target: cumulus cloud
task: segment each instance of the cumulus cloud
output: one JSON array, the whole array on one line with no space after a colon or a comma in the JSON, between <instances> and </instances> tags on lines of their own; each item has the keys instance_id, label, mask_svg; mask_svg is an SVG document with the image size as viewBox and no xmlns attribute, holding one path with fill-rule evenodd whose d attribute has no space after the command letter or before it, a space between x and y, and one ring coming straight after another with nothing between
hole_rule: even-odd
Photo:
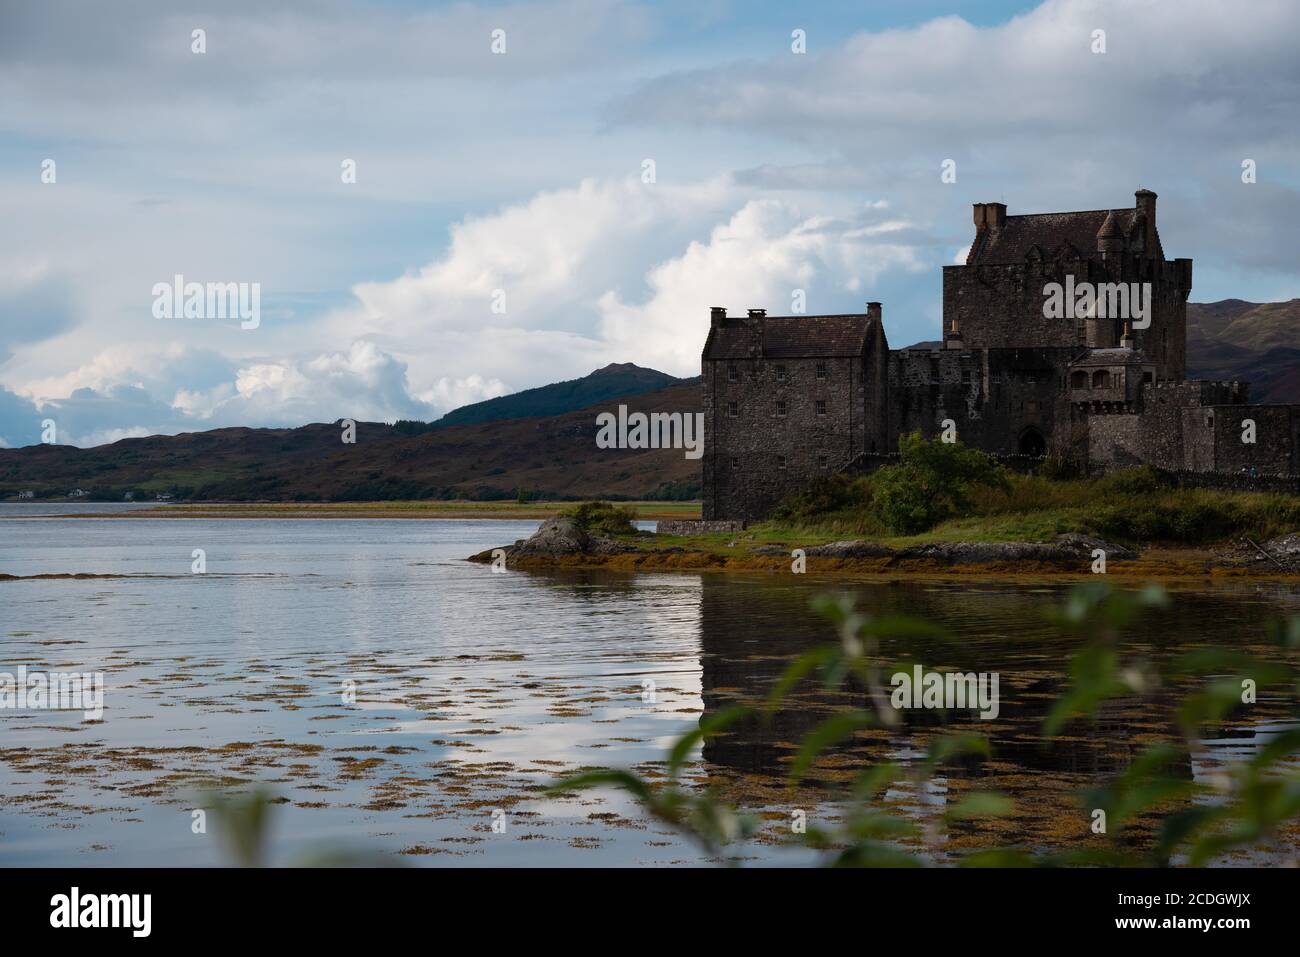
<instances>
[{"instance_id":1,"label":"cumulus cloud","mask_svg":"<svg viewBox=\"0 0 1300 957\"><path fill-rule=\"evenodd\" d=\"M40 416L56 417L64 442L232 425L294 425L311 420L432 418L459 405L633 361L680 375L695 375L710 305L790 312L795 289L805 290L808 312L846 312L881 299L892 343L936 337L942 265L962 261L971 238L970 202L1002 200L1015 212L1128 205L1139 184L1160 192L1159 228L1170 255L1196 257L1197 298L1279 298L1300 294L1293 253L1300 241L1296 159L1300 68L1291 48L1300 14L1292 3L1261 0L1245 16L1236 0L1051 0L1002 24L978 27L955 16L875 31L833 16L811 34L808 55L791 56L786 45L680 44L668 28L670 12L621 0L545 0L420 12L343 0L266 4L235 0L206 15L210 54L189 54L190 12L137 1L76 10L77 30L66 29L70 8L59 1L13 10L0 33L0 125L20 138L0 155L0 202L24 228L0 234L0 442L36 442ZM255 335L215 323L159 323L147 310L150 285L174 275L261 282L265 320ZM59 185L35 186L31 174L46 153L59 156ZM499 25L508 31L510 55L491 57L486 35ZM358 158L358 184L339 185L340 158ZM644 156L658 159L657 183L636 176ZM1259 183L1240 183L1242 159L1258 161ZM957 183L940 182L943 160L956 160ZM1106 30L1107 53L1091 53L1093 30Z\"/></svg>"},{"instance_id":2,"label":"cumulus cloud","mask_svg":"<svg viewBox=\"0 0 1300 957\"><path fill-rule=\"evenodd\" d=\"M1300 65L1292 39L1300 28L1300 7L1288 0L1260 0L1245 14L1236 0L1050 0L1002 25L981 27L950 15L910 28L858 33L843 40L816 36L807 56L786 55L671 73L648 81L610 107L613 120L632 126L697 131L727 130L796 144L821 156L820 162L755 167L744 174L755 185L821 184L822 188L889 188L899 207L927 223L953 212L949 198L960 192L963 203L1001 199L1012 213L1132 205L1132 191L1143 185L1161 193L1161 232L1178 238L1175 254L1262 272L1295 272L1292 251L1300 242L1300 203L1294 158L1300 143ZM1269 173L1251 188L1240 182L1241 162L1250 157ZM956 160L957 183L940 183L940 163ZM1095 30L1105 31L1105 53L1092 52ZM969 213L946 221L968 229Z\"/></svg>"},{"instance_id":3,"label":"cumulus cloud","mask_svg":"<svg viewBox=\"0 0 1300 957\"><path fill-rule=\"evenodd\" d=\"M388 282L364 283L355 290L361 307L334 317L339 330L363 330L410 363L417 390L427 395L448 365L471 370L489 364L504 381L532 385L545 368L545 382L580 375L608 362L633 361L682 376L697 375L700 345L713 304L739 309L761 305L778 314L790 311L795 290L802 290L810 310L832 311L860 305L887 273L911 274L923 269L934 239L877 200L838 216L804 208L797 196L753 199L727 177L689 184L648 184L633 178L614 181L588 180L455 226L448 254L417 272ZM504 302L505 313L493 313L494 295Z\"/></svg>"}]
</instances>

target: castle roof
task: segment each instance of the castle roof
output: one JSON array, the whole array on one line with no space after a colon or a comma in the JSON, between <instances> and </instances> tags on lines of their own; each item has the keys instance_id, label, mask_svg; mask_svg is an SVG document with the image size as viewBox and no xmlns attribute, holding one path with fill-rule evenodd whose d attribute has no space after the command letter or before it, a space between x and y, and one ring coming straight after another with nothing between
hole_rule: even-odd
<instances>
[{"instance_id":1,"label":"castle roof","mask_svg":"<svg viewBox=\"0 0 1300 957\"><path fill-rule=\"evenodd\" d=\"M1116 230L1125 240L1135 238L1143 217L1139 209L1119 209L1016 215L1007 215L1002 225L979 230L966 260L967 265L1005 264L1024 263L1027 259L1090 258L1097 255L1098 234L1105 228L1107 235Z\"/></svg>"},{"instance_id":2,"label":"castle roof","mask_svg":"<svg viewBox=\"0 0 1300 957\"><path fill-rule=\"evenodd\" d=\"M767 358L832 357L854 357L866 354L869 333L877 320L865 314L842 314L838 315L767 317L757 320L741 317L730 317L711 329L704 351L704 359L742 359L760 356ZM756 331L761 329L761 342L755 342Z\"/></svg>"}]
</instances>

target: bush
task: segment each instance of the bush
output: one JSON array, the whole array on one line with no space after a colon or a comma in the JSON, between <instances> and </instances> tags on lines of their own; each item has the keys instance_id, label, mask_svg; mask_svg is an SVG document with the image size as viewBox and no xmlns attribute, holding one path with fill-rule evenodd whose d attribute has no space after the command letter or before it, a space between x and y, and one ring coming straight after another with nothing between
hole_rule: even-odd
<instances>
[{"instance_id":1,"label":"bush","mask_svg":"<svg viewBox=\"0 0 1300 957\"><path fill-rule=\"evenodd\" d=\"M611 536L636 534L636 530L634 523L635 513L632 509L616 506L604 501L590 501L581 504L563 513L573 518L577 526L586 532Z\"/></svg>"},{"instance_id":2,"label":"bush","mask_svg":"<svg viewBox=\"0 0 1300 957\"><path fill-rule=\"evenodd\" d=\"M1126 495L1149 496L1170 486L1155 467L1148 465L1142 465L1137 467L1121 470L1113 473L1101 480L1100 485L1103 492L1122 496Z\"/></svg>"},{"instance_id":3,"label":"bush","mask_svg":"<svg viewBox=\"0 0 1300 957\"><path fill-rule=\"evenodd\" d=\"M786 521L808 521L835 512L869 505L872 495L870 480L863 476L852 476L841 473L817 476L800 492L784 500L774 512L774 518Z\"/></svg>"},{"instance_id":4,"label":"bush","mask_svg":"<svg viewBox=\"0 0 1300 957\"><path fill-rule=\"evenodd\" d=\"M918 432L899 439L900 463L881 468L873 477L874 496L872 505L890 530L903 534L914 534L925 531L949 518L968 513L971 508L970 494L977 487L1009 488L1005 473L989 455L959 444L925 440Z\"/></svg>"},{"instance_id":5,"label":"bush","mask_svg":"<svg viewBox=\"0 0 1300 957\"><path fill-rule=\"evenodd\" d=\"M1085 477L1085 470L1077 459L1051 452L1036 469L1036 474L1042 478L1054 481L1074 480Z\"/></svg>"}]
</instances>

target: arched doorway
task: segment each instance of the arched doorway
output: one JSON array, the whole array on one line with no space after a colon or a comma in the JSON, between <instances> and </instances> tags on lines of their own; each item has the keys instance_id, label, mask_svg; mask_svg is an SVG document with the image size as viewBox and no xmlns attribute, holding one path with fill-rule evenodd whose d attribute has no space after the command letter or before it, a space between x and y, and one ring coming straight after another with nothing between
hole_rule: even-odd
<instances>
[{"instance_id":1,"label":"arched doorway","mask_svg":"<svg viewBox=\"0 0 1300 957\"><path fill-rule=\"evenodd\" d=\"M1018 448L1020 454L1038 458L1043 456L1046 451L1046 442L1041 433L1035 427L1029 427L1024 430L1019 437Z\"/></svg>"}]
</instances>

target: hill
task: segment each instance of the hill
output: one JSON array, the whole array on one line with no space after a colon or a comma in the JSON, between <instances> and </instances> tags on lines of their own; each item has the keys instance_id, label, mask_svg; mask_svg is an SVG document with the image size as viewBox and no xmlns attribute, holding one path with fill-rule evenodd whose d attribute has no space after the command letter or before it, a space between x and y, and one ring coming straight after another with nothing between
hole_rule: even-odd
<instances>
[{"instance_id":1,"label":"hill","mask_svg":"<svg viewBox=\"0 0 1300 957\"><path fill-rule=\"evenodd\" d=\"M46 498L61 498L80 488L97 500L121 500L128 494L150 499L163 492L183 501L354 501L408 499L514 500L521 492L528 498L690 499L700 495L700 461L685 459L682 450L604 450L596 448L596 415L625 403L631 411L697 412L701 406L699 379L677 381L670 387L608 401L562 414L443 426L414 436L382 423L357 423L355 445L343 445L337 424L315 424L293 429L228 428L199 433L126 439L92 449L43 445L0 450L0 499L11 499L24 489Z\"/></svg>"},{"instance_id":2,"label":"hill","mask_svg":"<svg viewBox=\"0 0 1300 957\"><path fill-rule=\"evenodd\" d=\"M1187 361L1189 377L1244 380L1251 383L1251 401L1266 403L1300 403L1300 299L1271 303L1256 303L1229 298L1215 303L1188 303Z\"/></svg>"},{"instance_id":3,"label":"hill","mask_svg":"<svg viewBox=\"0 0 1300 957\"><path fill-rule=\"evenodd\" d=\"M448 413L434 423L438 427L531 417L552 416L590 407L614 398L641 394L669 387L684 381L670 375L629 363L609 364L584 377L543 386L461 407Z\"/></svg>"}]
</instances>

